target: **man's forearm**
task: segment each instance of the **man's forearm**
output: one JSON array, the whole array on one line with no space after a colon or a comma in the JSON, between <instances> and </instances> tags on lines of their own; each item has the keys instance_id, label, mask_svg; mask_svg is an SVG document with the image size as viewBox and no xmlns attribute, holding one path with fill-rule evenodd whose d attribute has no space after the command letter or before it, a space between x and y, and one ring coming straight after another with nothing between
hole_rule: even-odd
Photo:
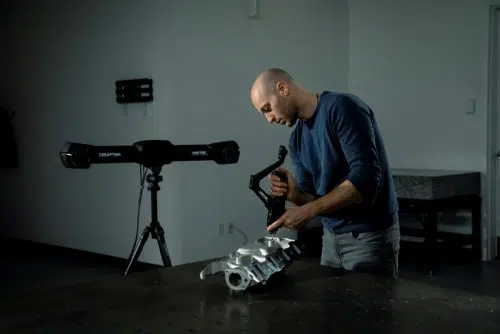
<instances>
[{"instance_id":1,"label":"man's forearm","mask_svg":"<svg viewBox=\"0 0 500 334\"><path fill-rule=\"evenodd\" d=\"M350 181L346 180L337 187L325 195L321 197L306 203L310 211L311 218L331 213L348 206L352 204L359 203L363 200L360 192L356 188Z\"/></svg>"},{"instance_id":2,"label":"man's forearm","mask_svg":"<svg viewBox=\"0 0 500 334\"><path fill-rule=\"evenodd\" d=\"M297 189L294 195L291 200L291 202L297 206L301 206L311 202L315 200L317 197L311 194Z\"/></svg>"}]
</instances>

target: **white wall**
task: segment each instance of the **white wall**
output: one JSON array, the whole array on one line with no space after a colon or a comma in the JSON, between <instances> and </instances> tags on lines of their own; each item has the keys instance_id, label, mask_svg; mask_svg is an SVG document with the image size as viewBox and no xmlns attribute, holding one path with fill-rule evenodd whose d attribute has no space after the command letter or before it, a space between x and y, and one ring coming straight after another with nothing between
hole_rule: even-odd
<instances>
[{"instance_id":1,"label":"white wall","mask_svg":"<svg viewBox=\"0 0 500 334\"><path fill-rule=\"evenodd\" d=\"M349 90L357 93L369 102L376 110L387 144L393 166L399 168L432 168L478 170L485 170L486 136L486 117L488 42L488 6L477 0L404 1L390 0L373 1L363 0L349 0L350 35ZM476 98L476 114L466 114L468 101Z\"/></svg>"},{"instance_id":2,"label":"white wall","mask_svg":"<svg viewBox=\"0 0 500 334\"><path fill-rule=\"evenodd\" d=\"M486 171L488 30L489 22L489 5L500 2L493 0L468 0L460 1L446 0L432 1L428 0L412 1L382 0L378 1L360 0L349 0L350 47L349 52L349 90L361 96L374 107L385 139L393 168L427 168ZM469 98L476 100L476 111L472 114L467 114ZM500 233L500 224L497 229Z\"/></svg>"},{"instance_id":3,"label":"white wall","mask_svg":"<svg viewBox=\"0 0 500 334\"><path fill-rule=\"evenodd\" d=\"M96 165L87 170L69 170L62 167L57 154L65 140L97 145L129 145L139 140L156 138L170 140L176 144L202 144L223 140L237 140L241 149L241 159L238 165L219 166L214 163L175 163L164 167L159 200L159 219L166 232L167 241L174 265L228 254L244 240L240 235L219 236L219 223L232 222L252 239L265 234L265 208L248 188L249 176L275 161L279 144L287 144L289 130L270 126L252 108L249 98L249 88L256 74L267 67L280 66L290 70L309 89L347 90L348 53L347 2L326 0L304 1L295 0L263 1L259 21L245 18L245 1L224 0L214 1L129 1L88 1L17 2L7 14L10 20L3 22L11 40L2 40L2 50L8 50L8 61L1 63L2 83L11 82L2 87L1 99L17 111L16 130L20 137L21 169L2 172L1 230L6 235L127 258L134 238L139 179L138 166L132 164ZM129 106L126 117L123 106L115 104L114 80L135 77L153 77L155 101L147 106ZM141 257L143 261L161 263L155 240L150 240ZM141 230L149 221L149 193L145 191L141 219Z\"/></svg>"}]
</instances>

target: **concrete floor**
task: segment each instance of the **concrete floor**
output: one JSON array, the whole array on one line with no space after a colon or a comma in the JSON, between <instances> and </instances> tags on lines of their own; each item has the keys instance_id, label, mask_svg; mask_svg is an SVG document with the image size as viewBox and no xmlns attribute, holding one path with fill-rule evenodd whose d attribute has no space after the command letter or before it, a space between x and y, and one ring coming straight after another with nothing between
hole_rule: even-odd
<instances>
[{"instance_id":1,"label":"concrete floor","mask_svg":"<svg viewBox=\"0 0 500 334\"><path fill-rule=\"evenodd\" d=\"M125 265L125 260L112 258L59 248L21 241L3 240L0 246L0 265L1 283L0 296L33 294L44 290L73 285L107 277L120 276ZM496 260L489 263L476 263L459 254L455 253L454 259L450 258L444 258L441 270L436 275L430 275L425 266L414 251L409 251L401 254L401 277L432 284L441 287L464 290L475 293L486 294L493 297L500 297L500 261ZM143 271L155 266L139 265L135 267L135 271Z\"/></svg>"}]
</instances>

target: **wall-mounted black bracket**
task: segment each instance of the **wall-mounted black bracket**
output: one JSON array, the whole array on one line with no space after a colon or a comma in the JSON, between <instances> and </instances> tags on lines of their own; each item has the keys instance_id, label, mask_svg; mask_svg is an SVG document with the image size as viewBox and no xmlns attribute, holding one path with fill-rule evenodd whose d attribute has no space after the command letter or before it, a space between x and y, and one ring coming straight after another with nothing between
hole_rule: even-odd
<instances>
[{"instance_id":1,"label":"wall-mounted black bracket","mask_svg":"<svg viewBox=\"0 0 500 334\"><path fill-rule=\"evenodd\" d=\"M116 99L117 103L121 104L132 103L143 103L153 101L153 83L152 79L146 78L140 78L142 79L119 80L115 82L116 90Z\"/></svg>"}]
</instances>

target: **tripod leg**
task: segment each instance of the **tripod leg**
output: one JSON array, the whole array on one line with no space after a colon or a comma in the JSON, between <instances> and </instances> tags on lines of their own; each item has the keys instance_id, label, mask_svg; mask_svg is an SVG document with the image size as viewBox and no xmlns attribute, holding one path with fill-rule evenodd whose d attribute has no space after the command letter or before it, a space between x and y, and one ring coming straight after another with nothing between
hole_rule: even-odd
<instances>
[{"instance_id":1,"label":"tripod leg","mask_svg":"<svg viewBox=\"0 0 500 334\"><path fill-rule=\"evenodd\" d=\"M141 235L140 239L136 246L132 251L127 262L126 268L125 269L123 273L123 277L127 275L132 265L133 264L137 261L148 238L150 233L150 227L146 226L143 231Z\"/></svg>"},{"instance_id":2,"label":"tripod leg","mask_svg":"<svg viewBox=\"0 0 500 334\"><path fill-rule=\"evenodd\" d=\"M168 251L164 235L164 231L162 227L158 224L152 233L153 233L153 238L157 239L158 244L162 260L164 266L167 267L171 266L171 260Z\"/></svg>"}]
</instances>

